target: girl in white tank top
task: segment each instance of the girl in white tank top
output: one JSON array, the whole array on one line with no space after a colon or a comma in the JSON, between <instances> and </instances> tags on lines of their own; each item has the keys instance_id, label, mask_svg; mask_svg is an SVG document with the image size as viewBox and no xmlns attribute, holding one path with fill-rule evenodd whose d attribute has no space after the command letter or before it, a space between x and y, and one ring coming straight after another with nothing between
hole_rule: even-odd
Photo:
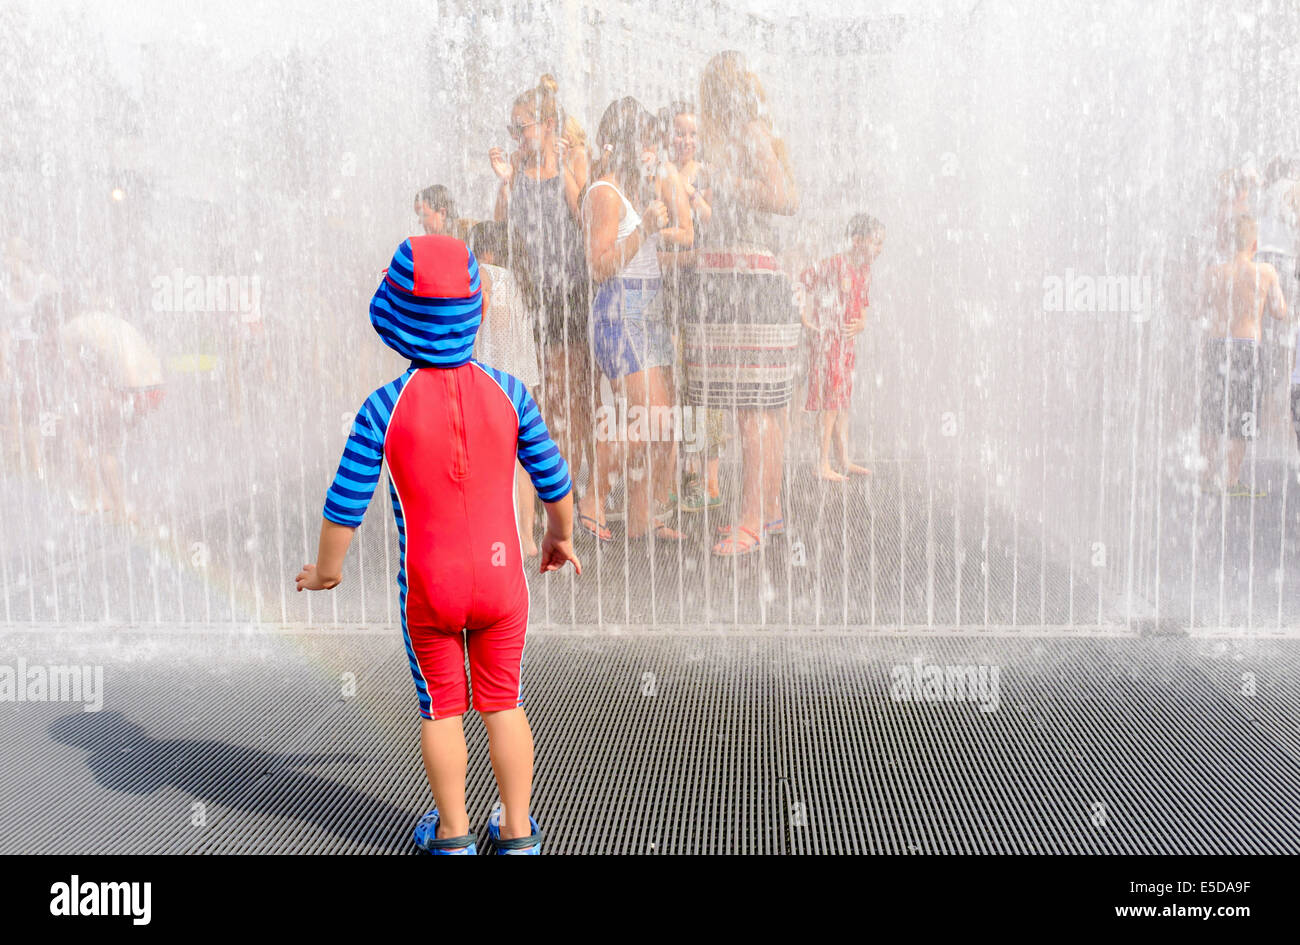
<instances>
[{"instance_id":1,"label":"girl in white tank top","mask_svg":"<svg viewBox=\"0 0 1300 945\"><path fill-rule=\"evenodd\" d=\"M618 278L656 279L662 277L658 258L659 234L655 233L645 241L636 254L618 274ZM619 197L623 205L624 213L619 222L617 237L620 244L640 226L642 218L619 188L612 183L600 180L591 184L587 195L598 186L609 186Z\"/></svg>"},{"instance_id":2,"label":"girl in white tank top","mask_svg":"<svg viewBox=\"0 0 1300 945\"><path fill-rule=\"evenodd\" d=\"M602 118L597 139L602 154L581 209L587 232L588 267L598 286L592 301L590 350L596 367L628 405L625 409L672 410L672 367L675 357L672 333L661 304L662 281L658 253L667 214L656 202L643 218L623 191L647 183L648 157L654 154L656 125L653 117L632 98L612 102ZM668 495L676 467L676 429L671 435L647 441L641 436L615 442L608 436L597 445L598 469L638 469L640 474L627 476L625 509L627 537L678 541L685 536L668 524ZM590 502L585 494L578 511L589 518L600 516L604 505L598 492ZM617 204L604 192L595 199L587 199L598 187L608 187L620 198ZM617 460L618 450L626 451L621 463Z\"/></svg>"}]
</instances>

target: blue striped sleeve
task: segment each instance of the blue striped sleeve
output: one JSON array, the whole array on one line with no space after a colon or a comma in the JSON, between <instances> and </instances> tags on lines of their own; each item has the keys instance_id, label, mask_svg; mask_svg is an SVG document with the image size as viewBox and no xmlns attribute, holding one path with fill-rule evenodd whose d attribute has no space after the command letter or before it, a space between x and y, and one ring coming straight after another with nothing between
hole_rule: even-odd
<instances>
[{"instance_id":1,"label":"blue striped sleeve","mask_svg":"<svg viewBox=\"0 0 1300 945\"><path fill-rule=\"evenodd\" d=\"M373 392L357 412L335 476L327 492L323 513L324 518L347 527L359 527L375 490L382 470L384 437L399 393L407 375Z\"/></svg>"},{"instance_id":2,"label":"blue striped sleeve","mask_svg":"<svg viewBox=\"0 0 1300 945\"><path fill-rule=\"evenodd\" d=\"M518 459L528 473L539 496L545 502L556 502L571 492L572 485L568 465L551 437L534 399L521 382L517 382L519 391L515 404L519 416Z\"/></svg>"}]
</instances>

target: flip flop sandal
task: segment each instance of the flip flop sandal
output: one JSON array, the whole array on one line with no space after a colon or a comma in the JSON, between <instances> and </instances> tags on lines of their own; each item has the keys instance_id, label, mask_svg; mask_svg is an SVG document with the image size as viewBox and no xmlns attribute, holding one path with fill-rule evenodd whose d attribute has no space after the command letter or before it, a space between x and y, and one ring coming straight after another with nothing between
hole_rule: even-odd
<instances>
[{"instance_id":1,"label":"flip flop sandal","mask_svg":"<svg viewBox=\"0 0 1300 945\"><path fill-rule=\"evenodd\" d=\"M781 535L785 533L785 528L784 519L782 518L765 523L763 527L764 535ZM717 533L724 537L733 533L736 527L735 525L728 525L724 524L717 527Z\"/></svg>"},{"instance_id":2,"label":"flip flop sandal","mask_svg":"<svg viewBox=\"0 0 1300 945\"><path fill-rule=\"evenodd\" d=\"M608 542L612 540L613 536L607 525L601 525L597 520L590 516L584 515L579 515L579 522L587 533L591 535L601 542Z\"/></svg>"},{"instance_id":3,"label":"flip flop sandal","mask_svg":"<svg viewBox=\"0 0 1300 945\"><path fill-rule=\"evenodd\" d=\"M740 525L736 530L726 536L713 547L712 552L714 556L735 556L748 554L757 550L760 543L760 538L755 532Z\"/></svg>"},{"instance_id":4,"label":"flip flop sandal","mask_svg":"<svg viewBox=\"0 0 1300 945\"><path fill-rule=\"evenodd\" d=\"M683 533L674 529L665 522L656 521L655 526L652 532L647 534L653 534L656 539L662 541L679 542L685 540L687 536Z\"/></svg>"},{"instance_id":5,"label":"flip flop sandal","mask_svg":"<svg viewBox=\"0 0 1300 945\"><path fill-rule=\"evenodd\" d=\"M632 540L643 540L649 538L652 534L658 541L677 542L686 540L687 535L674 529L661 518L655 518L652 529L642 534L628 537Z\"/></svg>"}]
</instances>

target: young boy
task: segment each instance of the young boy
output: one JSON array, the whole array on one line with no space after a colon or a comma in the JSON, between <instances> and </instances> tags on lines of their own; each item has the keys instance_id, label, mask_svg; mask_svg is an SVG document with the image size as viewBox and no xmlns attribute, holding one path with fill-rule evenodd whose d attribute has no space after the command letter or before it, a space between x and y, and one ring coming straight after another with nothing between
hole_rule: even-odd
<instances>
[{"instance_id":1,"label":"young boy","mask_svg":"<svg viewBox=\"0 0 1300 945\"><path fill-rule=\"evenodd\" d=\"M460 718L470 705L464 654L468 646L474 708L484 720L503 807L489 822L489 836L497 853L539 854L541 835L529 812L533 756L532 735L523 709L520 676L529 602L514 506L515 459L524 464L545 506L549 524L541 549L540 572L554 571L570 561L579 575L582 568L572 548L572 505L570 473L526 388L518 379L470 358L482 311L478 264L464 243L443 234L407 238L398 248L370 304L370 322L385 343L411 361L409 370L368 397L358 413L325 505L317 560L297 575L297 590L333 589L341 582L343 559L386 465L401 554L398 578L403 632L422 717L421 750L436 806L416 825L415 843L432 854L476 853L465 804L466 747Z\"/></svg>"},{"instance_id":2,"label":"young boy","mask_svg":"<svg viewBox=\"0 0 1300 945\"><path fill-rule=\"evenodd\" d=\"M1258 225L1252 217L1240 214L1233 223L1234 256L1228 261L1211 264L1205 271L1198 310L1204 315L1205 335L1202 371L1202 453L1207 462L1201 488L1212 489L1220 439L1227 439L1226 476L1218 480L1227 494L1233 496L1264 497L1239 483L1239 475L1248 440L1255 439L1260 421L1261 382L1260 372L1263 314L1285 321L1289 316L1276 270L1269 264L1254 261L1258 246Z\"/></svg>"},{"instance_id":3,"label":"young boy","mask_svg":"<svg viewBox=\"0 0 1300 945\"><path fill-rule=\"evenodd\" d=\"M845 417L851 401L856 339L864 328L872 265L883 248L885 229L881 222L864 213L851 218L847 232L852 244L848 253L835 255L806 270L800 279L809 293L813 320L804 319L804 324L812 333L806 410L822 412L819 478L842 483L846 477L831 467L830 460L831 442L834 438L845 474L867 476L871 470L849 461Z\"/></svg>"},{"instance_id":4,"label":"young boy","mask_svg":"<svg viewBox=\"0 0 1300 945\"><path fill-rule=\"evenodd\" d=\"M437 184L424 188L414 197L414 210L425 235L452 235L458 219L453 201L449 189L443 185Z\"/></svg>"}]
</instances>

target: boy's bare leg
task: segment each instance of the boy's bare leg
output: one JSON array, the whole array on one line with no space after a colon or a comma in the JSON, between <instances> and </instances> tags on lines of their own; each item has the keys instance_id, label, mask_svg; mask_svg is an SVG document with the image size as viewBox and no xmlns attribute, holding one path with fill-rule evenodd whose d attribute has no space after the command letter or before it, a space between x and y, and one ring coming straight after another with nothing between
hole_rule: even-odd
<instances>
[{"instance_id":1,"label":"boy's bare leg","mask_svg":"<svg viewBox=\"0 0 1300 945\"><path fill-rule=\"evenodd\" d=\"M508 839L531 836L531 825L529 821L529 808L533 770L533 741L530 727L523 707L500 711L481 713L488 734L491 760L497 781L503 809L500 830L501 839Z\"/></svg>"},{"instance_id":2,"label":"boy's bare leg","mask_svg":"<svg viewBox=\"0 0 1300 945\"><path fill-rule=\"evenodd\" d=\"M439 813L438 838L461 837L471 832L465 804L465 786L467 770L467 749L464 737L461 715L435 720L422 720L421 733L421 751L428 779Z\"/></svg>"},{"instance_id":3,"label":"boy's bare leg","mask_svg":"<svg viewBox=\"0 0 1300 945\"><path fill-rule=\"evenodd\" d=\"M844 481L845 477L837 472L831 467L830 460L831 445L837 417L839 412L835 410L823 410L820 415L821 425L821 435L820 458L818 477L830 481Z\"/></svg>"}]
</instances>

